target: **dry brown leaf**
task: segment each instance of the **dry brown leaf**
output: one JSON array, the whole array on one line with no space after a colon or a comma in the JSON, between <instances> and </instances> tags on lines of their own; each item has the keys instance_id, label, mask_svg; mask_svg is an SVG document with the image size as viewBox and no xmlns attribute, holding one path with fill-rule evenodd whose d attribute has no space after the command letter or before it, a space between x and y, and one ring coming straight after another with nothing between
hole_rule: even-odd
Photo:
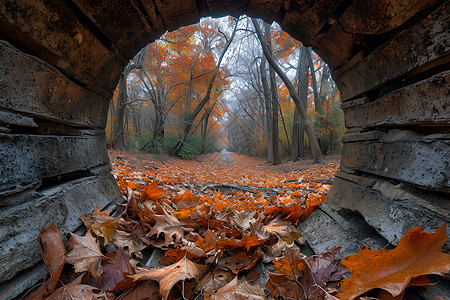
<instances>
[{"instance_id":1,"label":"dry brown leaf","mask_svg":"<svg viewBox=\"0 0 450 300\"><path fill-rule=\"evenodd\" d=\"M273 296L276 300L280 296L285 299L289 299L300 300L299 296L300 294L300 288L296 281L291 277L284 274L273 273L269 272L268 274L269 276L266 282L265 286L267 289Z\"/></svg>"},{"instance_id":2,"label":"dry brown leaf","mask_svg":"<svg viewBox=\"0 0 450 300\"><path fill-rule=\"evenodd\" d=\"M450 254L444 254L441 250L442 246L447 242L446 227L446 222L441 228L430 234L425 232L418 226L413 228L406 233L400 241L395 249L390 250L382 249L375 252L364 246L360 252L343 259L342 264L348 267L352 273L351 277L342 281L339 292L336 296L340 299L353 299L366 292L376 288L384 289L394 296L400 295L414 277L430 274L442 275L446 273L450 270Z\"/></svg>"},{"instance_id":3,"label":"dry brown leaf","mask_svg":"<svg viewBox=\"0 0 450 300\"><path fill-rule=\"evenodd\" d=\"M254 218L256 214L256 211L237 211L237 210L233 208L229 210L228 217L228 222L233 225L240 229L243 232L250 229L251 223Z\"/></svg>"},{"instance_id":4,"label":"dry brown leaf","mask_svg":"<svg viewBox=\"0 0 450 300\"><path fill-rule=\"evenodd\" d=\"M172 214L170 214L162 207L164 215L154 215L154 219L157 221L152 230L146 235L150 237L156 234L157 239L161 233L164 233L164 237L165 241L160 245L155 243L155 246L163 246L167 247L175 242L179 242L184 236L184 231L182 226L179 220Z\"/></svg>"},{"instance_id":5,"label":"dry brown leaf","mask_svg":"<svg viewBox=\"0 0 450 300\"><path fill-rule=\"evenodd\" d=\"M198 282L203 275L206 271L206 266L195 263L186 258L172 265L166 267L155 269L149 269L139 268L139 273L130 277L135 281L150 280L155 280L159 282L159 290L161 295L164 300L168 299L170 291L177 282L184 281L189 279L193 279Z\"/></svg>"},{"instance_id":6,"label":"dry brown leaf","mask_svg":"<svg viewBox=\"0 0 450 300\"><path fill-rule=\"evenodd\" d=\"M65 255L65 247L63 242L61 238L60 232L57 226L53 223L47 228L41 230L38 239L38 241L43 259L49 270L50 275L52 279L52 285L50 289L50 293L54 291L65 262L64 253Z\"/></svg>"},{"instance_id":7,"label":"dry brown leaf","mask_svg":"<svg viewBox=\"0 0 450 300\"><path fill-rule=\"evenodd\" d=\"M187 190L182 193L178 193L173 196L172 201L176 206L178 210L183 209L187 209L192 208L202 203L199 196L197 196L193 195L191 191Z\"/></svg>"},{"instance_id":8,"label":"dry brown leaf","mask_svg":"<svg viewBox=\"0 0 450 300\"><path fill-rule=\"evenodd\" d=\"M122 299L123 300L158 300L160 299L160 295L158 290L158 286L157 282L152 280L147 280L149 281L143 281L138 283L135 288Z\"/></svg>"},{"instance_id":9,"label":"dry brown leaf","mask_svg":"<svg viewBox=\"0 0 450 300\"><path fill-rule=\"evenodd\" d=\"M44 299L46 295L48 295L51 288L53 284L52 278L50 277L44 282L40 285L38 289L31 293L28 298L25 299L29 300L39 300Z\"/></svg>"},{"instance_id":10,"label":"dry brown leaf","mask_svg":"<svg viewBox=\"0 0 450 300\"><path fill-rule=\"evenodd\" d=\"M237 276L226 285L214 293L204 293L205 300L237 300L235 299L244 300L263 300L267 299L264 292L264 289L257 285L252 285L245 281L241 283L238 282Z\"/></svg>"},{"instance_id":11,"label":"dry brown leaf","mask_svg":"<svg viewBox=\"0 0 450 300\"><path fill-rule=\"evenodd\" d=\"M96 294L94 293L95 287L88 285L84 284L80 284L83 274L68 284L64 285L46 299L47 300L91 300Z\"/></svg>"},{"instance_id":12,"label":"dry brown leaf","mask_svg":"<svg viewBox=\"0 0 450 300\"><path fill-rule=\"evenodd\" d=\"M214 270L208 273L204 276L202 278L199 283L197 287L197 291L201 291L209 293L214 293L227 284L233 279L234 275L233 273L218 269L214 269Z\"/></svg>"},{"instance_id":13,"label":"dry brown leaf","mask_svg":"<svg viewBox=\"0 0 450 300\"><path fill-rule=\"evenodd\" d=\"M110 253L106 254L106 261L103 265L103 269L104 273L102 275L103 281L102 290L115 291L119 289L123 289L132 287L127 280L126 275L133 275L135 272L129 261L131 257L122 247L119 247L116 253Z\"/></svg>"},{"instance_id":14,"label":"dry brown leaf","mask_svg":"<svg viewBox=\"0 0 450 300\"><path fill-rule=\"evenodd\" d=\"M107 210L102 212L101 213L99 205L97 205L93 213L80 216L80 218L84 224L86 229L89 229L92 223L97 223L102 224L112 218L110 216L111 210Z\"/></svg>"},{"instance_id":15,"label":"dry brown leaf","mask_svg":"<svg viewBox=\"0 0 450 300\"><path fill-rule=\"evenodd\" d=\"M93 275L97 277L101 275L103 271L101 264L103 257L95 238L93 238L89 230L84 237L77 236L72 233L68 243L68 247L69 251L66 255L66 261L71 264L73 264L75 268L75 272L79 272L88 271Z\"/></svg>"},{"instance_id":16,"label":"dry brown leaf","mask_svg":"<svg viewBox=\"0 0 450 300\"><path fill-rule=\"evenodd\" d=\"M159 261L162 265L169 265L177 262L182 259L186 256L188 259L193 260L206 256L204 251L200 248L195 246L191 247L192 246L183 246L183 247L176 249L170 249L166 251L164 257L160 258Z\"/></svg>"},{"instance_id":17,"label":"dry brown leaf","mask_svg":"<svg viewBox=\"0 0 450 300\"><path fill-rule=\"evenodd\" d=\"M218 261L218 267L231 271L235 274L237 274L243 270L248 270L252 268L259 260L263 255L263 253L259 248L250 255L250 254L246 252L236 252L231 250L226 252L228 253L221 257Z\"/></svg>"},{"instance_id":18,"label":"dry brown leaf","mask_svg":"<svg viewBox=\"0 0 450 300\"><path fill-rule=\"evenodd\" d=\"M116 230L115 234L114 234L112 242L118 247L122 247L127 249L130 253L134 253L137 257L142 258L142 254L139 252L147 246L141 241L136 239L136 236L132 233L127 232L120 230Z\"/></svg>"}]
</instances>

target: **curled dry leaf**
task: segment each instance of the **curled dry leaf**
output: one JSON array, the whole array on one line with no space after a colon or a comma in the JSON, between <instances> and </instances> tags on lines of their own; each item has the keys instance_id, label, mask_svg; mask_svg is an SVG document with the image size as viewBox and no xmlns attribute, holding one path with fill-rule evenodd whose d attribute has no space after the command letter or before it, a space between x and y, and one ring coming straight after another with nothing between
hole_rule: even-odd
<instances>
[{"instance_id":1,"label":"curled dry leaf","mask_svg":"<svg viewBox=\"0 0 450 300\"><path fill-rule=\"evenodd\" d=\"M50 226L41 230L39 235L38 240L39 245L43 259L49 270L50 275L52 279L52 285L50 289L50 293L54 291L65 262L64 253L65 255L65 247L60 234L58 227L52 222Z\"/></svg>"},{"instance_id":2,"label":"curled dry leaf","mask_svg":"<svg viewBox=\"0 0 450 300\"><path fill-rule=\"evenodd\" d=\"M274 297L282 296L285 299L290 299L303 300L324 297L332 298L331 293L336 290L327 286L328 282L329 283L338 281L343 274L349 271L347 268L341 265L339 260L334 257L340 248L336 248L330 251L306 258L303 254L301 254L296 246L292 245L293 246L285 247L284 256L273 260L276 271L275 273L269 273L269 277L266 283L266 287Z\"/></svg>"},{"instance_id":3,"label":"curled dry leaf","mask_svg":"<svg viewBox=\"0 0 450 300\"><path fill-rule=\"evenodd\" d=\"M77 236L72 233L68 243L68 247L69 251L66 255L66 261L71 264L73 264L75 268L75 272L79 272L88 271L93 275L97 277L101 275L103 271L101 263L103 256L97 244L96 239L92 237L91 233L88 231L84 237Z\"/></svg>"},{"instance_id":4,"label":"curled dry leaf","mask_svg":"<svg viewBox=\"0 0 450 300\"><path fill-rule=\"evenodd\" d=\"M240 283L238 281L237 275L234 279L214 293L204 292L205 300L233 300L237 299L244 300L246 299L251 300L263 300L267 299L264 292L264 289L257 285L252 285L245 281Z\"/></svg>"},{"instance_id":5,"label":"curled dry leaf","mask_svg":"<svg viewBox=\"0 0 450 300\"><path fill-rule=\"evenodd\" d=\"M202 202L199 196L197 196L193 195L191 191L187 190L182 193L178 193L173 196L172 201L178 209L188 209L196 206L203 203Z\"/></svg>"},{"instance_id":6,"label":"curled dry leaf","mask_svg":"<svg viewBox=\"0 0 450 300\"><path fill-rule=\"evenodd\" d=\"M129 277L136 281L150 280L154 280L159 282L159 290L161 295L164 300L168 299L171 290L175 284L180 281L184 281L189 279L193 279L198 282L203 275L206 271L206 266L195 263L186 258L183 259L174 264L166 267L155 269L150 269L140 268L139 273Z\"/></svg>"},{"instance_id":7,"label":"curled dry leaf","mask_svg":"<svg viewBox=\"0 0 450 300\"><path fill-rule=\"evenodd\" d=\"M142 258L142 254L139 252L147 246L140 240L137 240L135 234L120 230L116 230L116 231L113 237L113 242L116 246L126 248L130 253L134 253L137 257Z\"/></svg>"},{"instance_id":8,"label":"curled dry leaf","mask_svg":"<svg viewBox=\"0 0 450 300\"><path fill-rule=\"evenodd\" d=\"M155 201L160 199L164 193L164 189L158 187L158 181L153 181L153 182L146 186L144 191L145 197L146 199Z\"/></svg>"},{"instance_id":9,"label":"curled dry leaf","mask_svg":"<svg viewBox=\"0 0 450 300\"><path fill-rule=\"evenodd\" d=\"M112 218L110 216L111 210L107 210L102 212L101 213L99 205L97 205L92 214L87 214L80 216L80 218L84 224L86 229L89 229L92 223L95 223L102 224Z\"/></svg>"},{"instance_id":10,"label":"curled dry leaf","mask_svg":"<svg viewBox=\"0 0 450 300\"><path fill-rule=\"evenodd\" d=\"M401 294L413 278L429 274L443 275L450 270L450 255L442 253L441 249L448 239L446 233L446 223L435 232L430 234L423 231L421 227L415 227L408 231L399 242L397 247L391 250L382 249L377 251L373 251L364 246L359 252L343 259L342 264L346 266L351 270L352 274L349 278L342 281L339 292L336 296L340 299L353 299L364 293L373 289L378 288L388 291L392 296L397 296Z\"/></svg>"}]
</instances>

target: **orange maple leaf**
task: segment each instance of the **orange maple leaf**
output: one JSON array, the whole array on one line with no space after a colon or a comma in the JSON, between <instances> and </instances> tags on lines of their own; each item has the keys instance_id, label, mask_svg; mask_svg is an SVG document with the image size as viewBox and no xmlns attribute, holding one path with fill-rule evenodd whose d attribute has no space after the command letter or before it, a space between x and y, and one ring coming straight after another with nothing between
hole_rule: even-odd
<instances>
[{"instance_id":1,"label":"orange maple leaf","mask_svg":"<svg viewBox=\"0 0 450 300\"><path fill-rule=\"evenodd\" d=\"M161 198L161 197L164 193L164 189L163 189L157 186L159 182L155 180L150 184L145 187L144 192L144 197L149 200L153 200L155 201Z\"/></svg>"},{"instance_id":2,"label":"orange maple leaf","mask_svg":"<svg viewBox=\"0 0 450 300\"><path fill-rule=\"evenodd\" d=\"M360 252L343 259L342 264L346 266L350 269L352 274L350 278L343 280L339 292L336 296L340 299L353 299L364 293L373 289L378 288L388 291L391 295L396 296L400 295L408 285L413 278L429 274L443 275L450 270L450 255L442 253L441 249L448 239L446 233L446 222L444 225L435 232L430 234L423 231L421 227L417 226L408 231L400 241L395 249L390 250L382 249L375 252L364 246Z\"/></svg>"}]
</instances>

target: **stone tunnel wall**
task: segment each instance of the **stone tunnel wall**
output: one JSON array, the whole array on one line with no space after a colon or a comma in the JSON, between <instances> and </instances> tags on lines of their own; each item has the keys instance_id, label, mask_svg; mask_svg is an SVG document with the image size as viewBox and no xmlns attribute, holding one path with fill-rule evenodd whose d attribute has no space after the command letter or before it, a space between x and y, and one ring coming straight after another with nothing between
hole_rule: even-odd
<instances>
[{"instance_id":1,"label":"stone tunnel wall","mask_svg":"<svg viewBox=\"0 0 450 300\"><path fill-rule=\"evenodd\" d=\"M247 14L277 22L294 37L313 47L332 68L332 75L340 89L347 130L343 139L344 145L341 167L327 201L301 227L307 240L315 251L323 251L335 246L344 246L343 255L357 251L362 244L380 248L390 241L395 245L403 234L413 226L419 225L433 231L450 218L449 150L450 100L450 50L449 2L433 0L370 0L366 1L254 0L152 0L119 1L91 0L4 0L0 7L0 282L0 299L12 299L37 282L45 273L36 241L39 231L47 221L55 221L64 235L80 226L79 215L92 211L96 204L105 207L120 201L121 197L112 175L105 145L105 127L109 102L123 66L144 46L166 31L197 22L201 16L215 16Z\"/></svg>"}]
</instances>

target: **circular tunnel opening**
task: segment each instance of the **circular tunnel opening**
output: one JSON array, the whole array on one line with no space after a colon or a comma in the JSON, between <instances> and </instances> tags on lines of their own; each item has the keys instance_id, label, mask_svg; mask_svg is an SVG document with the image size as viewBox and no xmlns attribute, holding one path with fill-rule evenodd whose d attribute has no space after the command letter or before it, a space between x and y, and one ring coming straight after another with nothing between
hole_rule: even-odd
<instances>
[{"instance_id":1,"label":"circular tunnel opening","mask_svg":"<svg viewBox=\"0 0 450 300\"><path fill-rule=\"evenodd\" d=\"M362 240L361 232L367 233L371 239L364 242L371 245L381 238L395 243L411 226L420 225L427 231L434 231L448 219L448 141L449 113L448 96L448 40L449 8L444 1L421 1L410 3L383 1L380 5L357 1L322 1L313 3L300 1L190 1L181 5L178 1L125 1L121 2L72 0L68 1L7 1L2 4L0 13L1 33L0 119L1 213L0 249L3 254L0 259L2 284L0 294L5 299L12 299L40 279L43 266L35 241L46 220L53 219L64 236L80 226L79 216L92 211L98 202L102 207L122 200L111 172L104 133L111 97L124 68L132 57L149 42L161 36L165 31L196 22L202 16L240 15L244 13L261 17L268 22L276 21L295 38L311 46L329 63L331 74L340 89L347 131L345 136L341 166L329 197L333 201L317 210L304 233L312 247L319 252L343 239ZM349 243L346 250L352 251L362 245Z\"/></svg>"}]
</instances>

